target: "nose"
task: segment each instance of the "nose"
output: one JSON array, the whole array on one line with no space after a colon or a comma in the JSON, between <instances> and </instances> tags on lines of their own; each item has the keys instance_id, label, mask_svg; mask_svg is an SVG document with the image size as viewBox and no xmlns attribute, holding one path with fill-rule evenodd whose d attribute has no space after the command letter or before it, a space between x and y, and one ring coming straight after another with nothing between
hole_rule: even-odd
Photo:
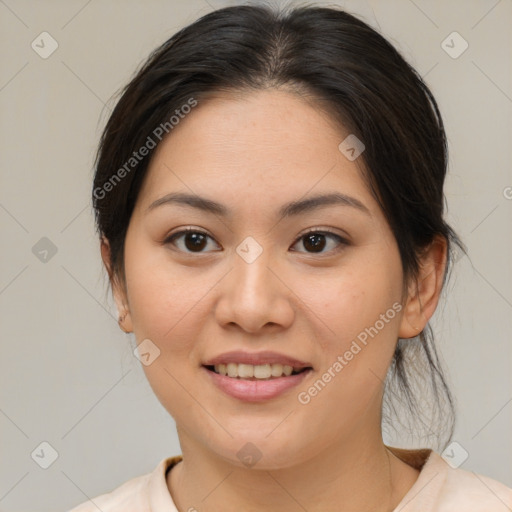
<instances>
[{"instance_id":1,"label":"nose","mask_svg":"<svg viewBox=\"0 0 512 512\"><path fill-rule=\"evenodd\" d=\"M272 258L271 251L264 250L255 261L248 262L235 253L233 257L233 267L220 284L220 295L215 310L216 319L223 327L236 325L248 333L256 333L264 329L277 330L289 327L293 322L295 313L293 306L293 293L287 282L282 270Z\"/></svg>"}]
</instances>

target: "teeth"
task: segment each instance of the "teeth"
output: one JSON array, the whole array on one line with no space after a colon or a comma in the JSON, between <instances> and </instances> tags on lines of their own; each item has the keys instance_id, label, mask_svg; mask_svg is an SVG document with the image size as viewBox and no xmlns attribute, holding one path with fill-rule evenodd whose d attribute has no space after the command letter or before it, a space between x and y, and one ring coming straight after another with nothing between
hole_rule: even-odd
<instances>
[{"instance_id":1,"label":"teeth","mask_svg":"<svg viewBox=\"0 0 512 512\"><path fill-rule=\"evenodd\" d=\"M301 368L293 368L292 366L279 364L280 363L272 364L253 365L245 364L229 363L227 364L219 364L214 366L214 371L218 374L235 378L250 379L248 378L265 379L269 379L273 377L290 376L294 370L297 372L301 370Z\"/></svg>"},{"instance_id":2,"label":"teeth","mask_svg":"<svg viewBox=\"0 0 512 512\"><path fill-rule=\"evenodd\" d=\"M251 365L245 364L239 364L238 367L238 376L241 378L250 378L254 376L254 373L255 367Z\"/></svg>"},{"instance_id":3,"label":"teeth","mask_svg":"<svg viewBox=\"0 0 512 512\"><path fill-rule=\"evenodd\" d=\"M262 379L266 379L270 378L272 373L270 364L265 364L263 365L257 365L253 367L254 369L254 377L257 378Z\"/></svg>"},{"instance_id":4,"label":"teeth","mask_svg":"<svg viewBox=\"0 0 512 512\"><path fill-rule=\"evenodd\" d=\"M283 365L281 364L272 364L271 367L271 375L274 377L279 377L282 375L283 371Z\"/></svg>"},{"instance_id":5,"label":"teeth","mask_svg":"<svg viewBox=\"0 0 512 512\"><path fill-rule=\"evenodd\" d=\"M230 377L237 377L238 375L238 365L234 363L231 363L227 364L227 375Z\"/></svg>"}]
</instances>

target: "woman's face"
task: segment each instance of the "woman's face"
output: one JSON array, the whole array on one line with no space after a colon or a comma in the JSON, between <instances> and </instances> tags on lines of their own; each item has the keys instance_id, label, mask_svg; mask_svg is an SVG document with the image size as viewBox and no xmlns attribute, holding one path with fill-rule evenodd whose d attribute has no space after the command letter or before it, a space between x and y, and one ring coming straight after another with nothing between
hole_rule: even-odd
<instances>
[{"instance_id":1,"label":"woman's face","mask_svg":"<svg viewBox=\"0 0 512 512\"><path fill-rule=\"evenodd\" d=\"M261 457L257 467L275 468L295 465L351 438L379 433L383 381L391 361L402 320L401 299L403 277L397 244L383 215L362 178L358 160L351 161L337 148L349 133L343 133L327 117L299 96L283 91L270 90L235 96L220 94L198 104L159 146L152 160L129 225L125 245L127 324L142 345L144 369L156 396L176 421L182 442L242 466ZM169 194L189 195L189 201L160 201ZM286 376L287 365L303 370L299 375ZM337 194L338 200L314 199Z\"/></svg>"}]
</instances>

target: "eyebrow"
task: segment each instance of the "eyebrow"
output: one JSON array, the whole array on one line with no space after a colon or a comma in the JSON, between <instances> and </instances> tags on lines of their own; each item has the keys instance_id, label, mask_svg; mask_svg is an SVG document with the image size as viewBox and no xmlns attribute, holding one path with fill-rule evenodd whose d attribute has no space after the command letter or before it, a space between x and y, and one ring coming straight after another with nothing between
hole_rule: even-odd
<instances>
[{"instance_id":1,"label":"eyebrow","mask_svg":"<svg viewBox=\"0 0 512 512\"><path fill-rule=\"evenodd\" d=\"M285 204L279 209L278 214L281 219L287 217L299 215L323 207L335 205L340 205L354 208L370 216L371 214L369 210L362 202L355 198L341 193L330 193L314 196L303 200L293 201ZM175 204L188 206L223 217L228 217L233 214L227 207L213 200L193 194L177 192L167 194L151 203L146 210L146 214L159 206Z\"/></svg>"}]
</instances>

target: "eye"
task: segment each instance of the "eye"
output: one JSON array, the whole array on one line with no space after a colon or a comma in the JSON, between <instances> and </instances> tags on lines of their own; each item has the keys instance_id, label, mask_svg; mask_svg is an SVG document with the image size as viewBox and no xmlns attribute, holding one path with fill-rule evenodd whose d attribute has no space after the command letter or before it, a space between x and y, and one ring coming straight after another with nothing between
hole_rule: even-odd
<instances>
[{"instance_id":1,"label":"eye","mask_svg":"<svg viewBox=\"0 0 512 512\"><path fill-rule=\"evenodd\" d=\"M164 241L165 244L170 243L176 246L180 250L184 252L193 252L197 253L206 252L202 250L208 245L208 239L213 240L208 234L200 230L193 228L188 228L173 234ZM177 241L183 244L176 243Z\"/></svg>"},{"instance_id":2,"label":"eye","mask_svg":"<svg viewBox=\"0 0 512 512\"><path fill-rule=\"evenodd\" d=\"M343 245L348 245L348 241L342 237L334 233L327 230L317 230L311 230L303 235L294 243L293 247L302 242L302 246L310 253L317 254L341 249ZM180 251L194 253L211 252L203 250L208 246L208 239L213 240L213 238L205 232L191 227L175 233L165 239L164 244L170 243L177 247ZM329 239L331 242L331 247L329 250ZM219 246L215 243L218 248Z\"/></svg>"},{"instance_id":3,"label":"eye","mask_svg":"<svg viewBox=\"0 0 512 512\"><path fill-rule=\"evenodd\" d=\"M329 245L327 240L331 239L331 246L335 252L336 251L341 249L343 245L348 245L348 241L342 237L334 233L327 230L311 230L300 237L294 245L296 245L302 241L303 248L306 248L306 252L316 253L329 252L329 250L323 252L323 249Z\"/></svg>"}]
</instances>

